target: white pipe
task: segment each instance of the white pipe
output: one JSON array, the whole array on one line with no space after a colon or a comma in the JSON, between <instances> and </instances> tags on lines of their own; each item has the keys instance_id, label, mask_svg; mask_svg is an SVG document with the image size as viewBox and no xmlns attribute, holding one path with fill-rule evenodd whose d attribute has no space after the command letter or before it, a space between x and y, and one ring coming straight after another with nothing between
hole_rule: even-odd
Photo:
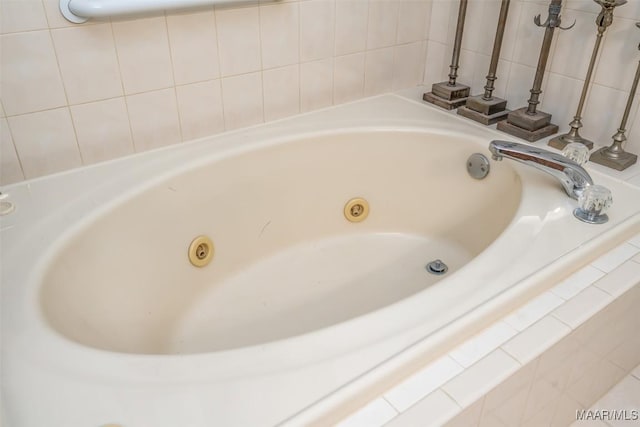
<instances>
[{"instance_id":1,"label":"white pipe","mask_svg":"<svg viewBox=\"0 0 640 427\"><path fill-rule=\"evenodd\" d=\"M245 2L251 0L60 0L60 9L64 17L71 22L78 23L86 22L90 18L102 18L112 16L135 14L166 10L172 10L206 6L217 4L224 4Z\"/></svg>"}]
</instances>

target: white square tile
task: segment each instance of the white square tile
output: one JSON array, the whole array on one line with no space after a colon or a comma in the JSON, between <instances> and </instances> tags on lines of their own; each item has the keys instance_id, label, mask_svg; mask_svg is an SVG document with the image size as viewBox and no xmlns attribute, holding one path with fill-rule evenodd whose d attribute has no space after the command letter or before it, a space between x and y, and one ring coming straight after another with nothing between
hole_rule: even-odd
<instances>
[{"instance_id":1,"label":"white square tile","mask_svg":"<svg viewBox=\"0 0 640 427\"><path fill-rule=\"evenodd\" d=\"M502 350L499 349L494 351L484 358L445 384L442 389L458 403L461 407L466 407L499 384L520 368L520 364Z\"/></svg>"},{"instance_id":2,"label":"white square tile","mask_svg":"<svg viewBox=\"0 0 640 427\"><path fill-rule=\"evenodd\" d=\"M442 72L445 61L447 45L429 40L427 44L425 67L423 83L431 88L432 84L440 82L445 78L445 74Z\"/></svg>"},{"instance_id":3,"label":"white square tile","mask_svg":"<svg viewBox=\"0 0 640 427\"><path fill-rule=\"evenodd\" d=\"M484 402L484 399L480 399L474 403L466 408L461 412L451 419L444 424L444 427L477 427L479 424Z\"/></svg>"},{"instance_id":4,"label":"white square tile","mask_svg":"<svg viewBox=\"0 0 640 427\"><path fill-rule=\"evenodd\" d=\"M640 380L640 365L639 365L633 370L632 375L634 376L638 379Z\"/></svg>"},{"instance_id":5,"label":"white square tile","mask_svg":"<svg viewBox=\"0 0 640 427\"><path fill-rule=\"evenodd\" d=\"M165 16L127 21L116 22L112 24L120 66L122 80L126 94L139 93L173 86L174 82Z\"/></svg>"},{"instance_id":6,"label":"white square tile","mask_svg":"<svg viewBox=\"0 0 640 427\"><path fill-rule=\"evenodd\" d=\"M635 235L635 236L628 240L628 244L629 243L639 248L640 248L640 233L639 233Z\"/></svg>"},{"instance_id":7,"label":"white square tile","mask_svg":"<svg viewBox=\"0 0 640 427\"><path fill-rule=\"evenodd\" d=\"M631 417L631 410L637 410L640 406L640 380L632 376L627 376L615 386L599 400L593 405L593 409L612 410L627 410L627 414ZM631 425L629 420L616 420L608 419L607 424L613 427L623 427Z\"/></svg>"},{"instance_id":8,"label":"white square tile","mask_svg":"<svg viewBox=\"0 0 640 427\"><path fill-rule=\"evenodd\" d=\"M0 31L2 34L15 32L39 30L48 28L48 25L43 4L41 0L3 0L0 4Z\"/></svg>"},{"instance_id":9,"label":"white square tile","mask_svg":"<svg viewBox=\"0 0 640 427\"><path fill-rule=\"evenodd\" d=\"M22 165L25 176L28 179L81 166L82 162L68 107L11 117L7 118L16 149Z\"/></svg>"},{"instance_id":10,"label":"white square tile","mask_svg":"<svg viewBox=\"0 0 640 427\"><path fill-rule=\"evenodd\" d=\"M333 101L333 59L329 58L323 60L300 64L300 106L302 112L314 110L332 105Z\"/></svg>"},{"instance_id":11,"label":"white square tile","mask_svg":"<svg viewBox=\"0 0 640 427\"><path fill-rule=\"evenodd\" d=\"M556 410L552 420L551 426L564 427L569 425L576 420L576 414L578 410L584 409L584 407L565 393L560 396Z\"/></svg>"},{"instance_id":12,"label":"white square tile","mask_svg":"<svg viewBox=\"0 0 640 427\"><path fill-rule=\"evenodd\" d=\"M342 103L361 98L364 92L365 64L365 53L353 54L334 58L334 85L333 94L334 104Z\"/></svg>"},{"instance_id":13,"label":"white square tile","mask_svg":"<svg viewBox=\"0 0 640 427\"><path fill-rule=\"evenodd\" d=\"M23 180L24 176L9 129L7 119L3 117L0 120L0 185L6 185Z\"/></svg>"},{"instance_id":14,"label":"white square tile","mask_svg":"<svg viewBox=\"0 0 640 427\"><path fill-rule=\"evenodd\" d=\"M563 303L563 299L550 292L545 292L532 300L505 318L504 322L510 325L518 331L522 331L530 326L542 318Z\"/></svg>"},{"instance_id":15,"label":"white square tile","mask_svg":"<svg viewBox=\"0 0 640 427\"><path fill-rule=\"evenodd\" d=\"M546 77L546 82L545 94L542 102L539 107L543 111L552 114L554 123L559 124L561 132L567 132L569 128L568 124L572 121L576 111L581 94L583 85L583 81L551 72Z\"/></svg>"},{"instance_id":16,"label":"white square tile","mask_svg":"<svg viewBox=\"0 0 640 427\"><path fill-rule=\"evenodd\" d=\"M493 42L495 31L488 30L486 22L493 22L497 16L497 13L485 20L483 16L486 1L470 1L467 5L466 16L464 28L463 34L462 45L464 49L490 56L492 44L488 49L485 46ZM456 21L454 25L457 26L457 21L458 5L454 3L454 7L456 10ZM473 20L471 17L477 17Z\"/></svg>"},{"instance_id":17,"label":"white square tile","mask_svg":"<svg viewBox=\"0 0 640 427\"><path fill-rule=\"evenodd\" d=\"M461 411L461 407L457 404L441 390L436 390L428 395L385 425L385 427L404 427L408 426L435 427L440 427L445 422L449 420Z\"/></svg>"},{"instance_id":18,"label":"white square tile","mask_svg":"<svg viewBox=\"0 0 640 427\"><path fill-rule=\"evenodd\" d=\"M221 80L213 80L176 87L177 102L183 139L185 141L210 135L224 131L224 118L222 105Z\"/></svg>"},{"instance_id":19,"label":"white square tile","mask_svg":"<svg viewBox=\"0 0 640 427\"><path fill-rule=\"evenodd\" d=\"M619 90L597 84L593 84L585 103L582 134L598 145L610 145L618 127L628 99L628 90ZM636 98L631 107L631 118L635 114L640 101Z\"/></svg>"},{"instance_id":20,"label":"white square tile","mask_svg":"<svg viewBox=\"0 0 640 427\"><path fill-rule=\"evenodd\" d=\"M84 104L71 107L71 112L78 140L78 143L84 164L90 164L132 154L134 150L125 98L121 97L108 100Z\"/></svg>"},{"instance_id":21,"label":"white square tile","mask_svg":"<svg viewBox=\"0 0 640 427\"><path fill-rule=\"evenodd\" d=\"M515 42L513 61L520 65L535 68L537 65L545 31L533 24L533 17L540 14L543 21L548 15L548 5L535 2L522 2L522 9L521 14L523 22L518 27ZM547 67L550 67L552 61L548 60ZM532 79L526 87L531 88ZM553 49L550 54L550 58L553 58Z\"/></svg>"},{"instance_id":22,"label":"white square tile","mask_svg":"<svg viewBox=\"0 0 640 427\"><path fill-rule=\"evenodd\" d=\"M553 58L550 70L561 75L584 81L588 67L596 37L596 27L595 25L596 15L592 13L579 11L572 11L570 21L576 20L575 26L569 31L562 31L556 32L555 37L557 41ZM576 40L580 40L580 45L585 48L580 49L576 49ZM577 105L571 104L571 110L574 111ZM569 22L569 18L565 18L568 20L563 19L563 23Z\"/></svg>"},{"instance_id":23,"label":"white square tile","mask_svg":"<svg viewBox=\"0 0 640 427\"><path fill-rule=\"evenodd\" d=\"M175 82L179 85L208 80L218 78L220 74L219 67L217 40L214 10L203 11L203 12L187 14L175 14L167 15L167 24Z\"/></svg>"},{"instance_id":24,"label":"white square tile","mask_svg":"<svg viewBox=\"0 0 640 427\"><path fill-rule=\"evenodd\" d=\"M175 90L172 88L125 97L129 114L134 145L136 152L140 152L181 142L180 127L177 108Z\"/></svg>"},{"instance_id":25,"label":"white square tile","mask_svg":"<svg viewBox=\"0 0 640 427\"><path fill-rule=\"evenodd\" d=\"M398 414L389 403L382 398L378 398L367 405L347 418L337 423L336 427L376 427L384 425Z\"/></svg>"},{"instance_id":26,"label":"white square tile","mask_svg":"<svg viewBox=\"0 0 640 427\"><path fill-rule=\"evenodd\" d=\"M514 426L519 424L526 405L530 389L534 378L536 362L524 366L492 390L488 392L485 397L480 426Z\"/></svg>"},{"instance_id":27,"label":"white square tile","mask_svg":"<svg viewBox=\"0 0 640 427\"><path fill-rule=\"evenodd\" d=\"M66 105L67 101L59 71L54 48L48 31L33 31L0 36L0 50L2 54L2 60L0 66L2 102L7 115L14 115L59 107Z\"/></svg>"},{"instance_id":28,"label":"white square tile","mask_svg":"<svg viewBox=\"0 0 640 427\"><path fill-rule=\"evenodd\" d=\"M400 1L398 15L397 43L400 44L421 41L426 38L426 29L431 10L431 2L423 0Z\"/></svg>"},{"instance_id":29,"label":"white square tile","mask_svg":"<svg viewBox=\"0 0 640 427\"><path fill-rule=\"evenodd\" d=\"M261 69L260 28L259 7L247 7L249 8L221 9L215 11L218 36L221 76L228 76L256 71Z\"/></svg>"},{"instance_id":30,"label":"white square tile","mask_svg":"<svg viewBox=\"0 0 640 427\"><path fill-rule=\"evenodd\" d=\"M516 334L517 330L504 322L498 322L493 325L485 329L479 333L468 339L462 344L450 351L449 355L457 362L465 368L472 365L498 347Z\"/></svg>"},{"instance_id":31,"label":"white square tile","mask_svg":"<svg viewBox=\"0 0 640 427\"><path fill-rule=\"evenodd\" d=\"M637 14L634 19L623 19L616 17L614 19L614 24L607 28L606 37L602 44L600 51L600 57L596 69L594 73L593 82L597 84L624 91L628 91L633 80L636 67L631 66L625 67L616 66L617 62L619 64L622 58L633 58L638 54L637 43L629 42L630 37L637 37L638 29L634 26L638 19ZM625 8L632 7L633 1L626 5L616 9L615 15L617 15Z\"/></svg>"},{"instance_id":32,"label":"white square tile","mask_svg":"<svg viewBox=\"0 0 640 427\"><path fill-rule=\"evenodd\" d=\"M529 90L532 86L536 70L535 68L517 63L512 63L509 73L506 91L506 97L509 101L510 109L515 109L523 107L527 105L527 101L531 95Z\"/></svg>"},{"instance_id":33,"label":"white square tile","mask_svg":"<svg viewBox=\"0 0 640 427\"><path fill-rule=\"evenodd\" d=\"M591 263L591 265L605 272L610 272L632 257L639 253L640 253L640 248L636 246L627 243L623 243L597 259Z\"/></svg>"},{"instance_id":34,"label":"white square tile","mask_svg":"<svg viewBox=\"0 0 640 427\"><path fill-rule=\"evenodd\" d=\"M300 56L300 32L302 31L299 13L299 3L282 3L274 5L264 5L260 6L260 24L262 63L263 68L266 69L298 63ZM238 51L234 53L238 56ZM300 6L302 9L303 2Z\"/></svg>"},{"instance_id":35,"label":"white square tile","mask_svg":"<svg viewBox=\"0 0 640 427\"><path fill-rule=\"evenodd\" d=\"M263 97L262 78L261 73L251 73L222 79L222 87L223 103L225 119L225 128L229 130L264 122L263 103Z\"/></svg>"},{"instance_id":36,"label":"white square tile","mask_svg":"<svg viewBox=\"0 0 640 427\"><path fill-rule=\"evenodd\" d=\"M502 345L502 349L523 364L530 362L571 332L569 327L551 316L546 316L523 331Z\"/></svg>"},{"instance_id":37,"label":"white square tile","mask_svg":"<svg viewBox=\"0 0 640 427\"><path fill-rule=\"evenodd\" d=\"M432 7L428 41L438 42L445 45L448 41L447 36L449 32L450 14L457 14L457 9L458 8L453 7L454 2L447 0L433 0Z\"/></svg>"},{"instance_id":38,"label":"white square tile","mask_svg":"<svg viewBox=\"0 0 640 427\"><path fill-rule=\"evenodd\" d=\"M421 83L423 78L426 53L426 43L422 42L417 42L394 47L394 68L392 90L397 90L416 86Z\"/></svg>"},{"instance_id":39,"label":"white square tile","mask_svg":"<svg viewBox=\"0 0 640 427\"><path fill-rule=\"evenodd\" d=\"M601 279L593 284L595 286L611 295L615 297L619 296L636 285L640 283L640 264L632 261L627 261L609 273Z\"/></svg>"},{"instance_id":40,"label":"white square tile","mask_svg":"<svg viewBox=\"0 0 640 427\"><path fill-rule=\"evenodd\" d=\"M299 65L292 65L286 67L269 70L264 70L263 75L264 105L264 115L265 121L291 116L300 112Z\"/></svg>"},{"instance_id":41,"label":"white square tile","mask_svg":"<svg viewBox=\"0 0 640 427\"><path fill-rule=\"evenodd\" d=\"M337 56L361 52L365 51L367 39L368 14L369 2L360 0L341 0L336 2L335 35L335 55Z\"/></svg>"},{"instance_id":42,"label":"white square tile","mask_svg":"<svg viewBox=\"0 0 640 427\"><path fill-rule=\"evenodd\" d=\"M122 96L123 89L113 35L110 23L88 26L59 29L51 31L68 99L70 104L75 104Z\"/></svg>"},{"instance_id":43,"label":"white square tile","mask_svg":"<svg viewBox=\"0 0 640 427\"><path fill-rule=\"evenodd\" d=\"M385 399L388 401L401 413L429 394L444 384L463 370L462 366L457 363L450 357L444 356L432 362L418 372L414 374L384 394Z\"/></svg>"},{"instance_id":44,"label":"white square tile","mask_svg":"<svg viewBox=\"0 0 640 427\"><path fill-rule=\"evenodd\" d=\"M399 6L399 2L390 0L377 0L369 3L369 17L367 41L367 49L375 49L394 45L396 40L397 28L397 19Z\"/></svg>"},{"instance_id":45,"label":"white square tile","mask_svg":"<svg viewBox=\"0 0 640 427\"><path fill-rule=\"evenodd\" d=\"M584 267L562 281L550 290L554 293L554 294L566 300L570 299L605 275L605 273L598 269L589 265Z\"/></svg>"},{"instance_id":46,"label":"white square tile","mask_svg":"<svg viewBox=\"0 0 640 427\"><path fill-rule=\"evenodd\" d=\"M333 56L334 49L335 7L335 3L323 0L308 0L300 3L300 60L304 62L322 59Z\"/></svg>"},{"instance_id":47,"label":"white square tile","mask_svg":"<svg viewBox=\"0 0 640 427\"><path fill-rule=\"evenodd\" d=\"M370 96L391 91L393 82L394 66L394 48L390 47L366 52L364 84L364 96Z\"/></svg>"},{"instance_id":48,"label":"white square tile","mask_svg":"<svg viewBox=\"0 0 640 427\"><path fill-rule=\"evenodd\" d=\"M635 256L632 260L636 262L636 263L640 263L640 254L639 254Z\"/></svg>"},{"instance_id":49,"label":"white square tile","mask_svg":"<svg viewBox=\"0 0 640 427\"><path fill-rule=\"evenodd\" d=\"M612 297L603 291L593 286L589 286L584 290L558 308L552 313L554 317L568 325L573 329L575 329L592 316L603 308L611 301Z\"/></svg>"}]
</instances>

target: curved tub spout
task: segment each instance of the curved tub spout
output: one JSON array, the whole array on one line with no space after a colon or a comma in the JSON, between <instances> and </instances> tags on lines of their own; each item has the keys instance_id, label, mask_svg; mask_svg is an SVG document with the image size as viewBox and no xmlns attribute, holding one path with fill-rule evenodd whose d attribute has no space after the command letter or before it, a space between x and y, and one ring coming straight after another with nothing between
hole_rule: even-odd
<instances>
[{"instance_id":1,"label":"curved tub spout","mask_svg":"<svg viewBox=\"0 0 640 427\"><path fill-rule=\"evenodd\" d=\"M493 159L499 161L505 157L531 166L543 171L557 178L560 182L568 195L576 200L588 185L593 185L593 181L588 172L577 163L559 154L555 153L536 147L507 141L495 140L489 144L489 150L491 151Z\"/></svg>"}]
</instances>

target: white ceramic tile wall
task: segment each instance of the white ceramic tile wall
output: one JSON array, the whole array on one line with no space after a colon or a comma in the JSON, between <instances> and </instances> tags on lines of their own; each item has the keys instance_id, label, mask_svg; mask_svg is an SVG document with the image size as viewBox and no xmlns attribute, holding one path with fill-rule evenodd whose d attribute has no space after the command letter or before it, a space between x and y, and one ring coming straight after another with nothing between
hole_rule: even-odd
<instances>
[{"instance_id":1,"label":"white ceramic tile wall","mask_svg":"<svg viewBox=\"0 0 640 427\"><path fill-rule=\"evenodd\" d=\"M57 0L0 0L1 98L0 186L10 183L150 149L345 102L373 94L415 86L423 81L427 40L431 18L431 0L298 0L256 3L127 19L91 20L83 25L71 24L60 16Z\"/></svg>"},{"instance_id":2,"label":"white ceramic tile wall","mask_svg":"<svg viewBox=\"0 0 640 427\"><path fill-rule=\"evenodd\" d=\"M582 135L593 140L598 145L609 145L620 123L640 54L638 50L640 31L634 24L640 19L640 0L630 0L627 4L616 9L613 23L604 36L584 111ZM563 2L562 17L564 27L576 21L575 27L567 31L556 30L543 83L540 110L553 114L553 123L559 124L561 132L566 130L575 113L595 40L596 29L595 20L601 8L592 0L571 0ZM533 17L538 14L546 18L549 1L513 0L510 5L508 18L497 76L495 95L508 100L508 108L513 109L525 106L529 97L544 31L533 24ZM460 61L459 82L471 86L473 95L482 93L488 68L488 56L491 52L501 0L469 0ZM429 38L427 47L424 84L428 86L434 83L446 80L451 57L458 7L458 1L433 0ZM627 125L627 150L640 154L640 99L635 99Z\"/></svg>"},{"instance_id":3,"label":"white ceramic tile wall","mask_svg":"<svg viewBox=\"0 0 640 427\"><path fill-rule=\"evenodd\" d=\"M576 420L576 411L590 406L626 375L631 374L595 406L619 409L636 399L640 382L640 337L637 333L640 323L636 308L640 301L640 234L620 245L495 324L484 330L403 381L372 403L344 421L344 425L361 425L354 421L368 420L374 425L401 427L418 425L475 426L567 426ZM375 418L381 407L387 408L383 420Z\"/></svg>"}]
</instances>

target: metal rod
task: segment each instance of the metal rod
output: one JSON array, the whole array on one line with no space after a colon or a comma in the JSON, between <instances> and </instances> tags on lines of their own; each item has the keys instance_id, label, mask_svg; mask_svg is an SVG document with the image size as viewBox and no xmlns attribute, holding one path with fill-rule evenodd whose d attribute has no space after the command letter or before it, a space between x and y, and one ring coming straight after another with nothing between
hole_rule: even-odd
<instances>
[{"instance_id":1,"label":"metal rod","mask_svg":"<svg viewBox=\"0 0 640 427\"><path fill-rule=\"evenodd\" d=\"M612 24L613 18L613 11L615 7L625 4L627 0L593 0L601 6L601 11L596 19L597 31L596 39L581 94L576 113L572 121L569 125L571 129L567 134L562 136L569 142L590 142L583 139L579 134L579 129L583 127L582 120L582 112L590 84L596 60L603 36L607 28Z\"/></svg>"},{"instance_id":2,"label":"metal rod","mask_svg":"<svg viewBox=\"0 0 640 427\"><path fill-rule=\"evenodd\" d=\"M549 54L555 28L560 26L560 13L562 0L552 0L549 6L549 15L547 20L544 24L540 24L540 18L539 14L534 20L537 25L546 27L533 85L532 89L530 90L531 96L528 102L528 106L526 114L531 115L536 115L537 106L540 102L538 96L542 93L541 88L547 61Z\"/></svg>"},{"instance_id":3,"label":"metal rod","mask_svg":"<svg viewBox=\"0 0 640 427\"><path fill-rule=\"evenodd\" d=\"M617 132L613 137L613 144L603 151L603 155L612 158L616 158L625 152L622 146L627 139L625 135L627 121L630 114L631 108L640 79L640 60L638 65L626 106L620 126Z\"/></svg>"},{"instance_id":4,"label":"metal rod","mask_svg":"<svg viewBox=\"0 0 640 427\"><path fill-rule=\"evenodd\" d=\"M459 67L459 59L461 48L462 39L468 0L460 0L460 4L459 8L456 32L452 57L452 62L450 66L450 72L448 76L449 77L448 86L455 86L457 77L457 71Z\"/></svg>"},{"instance_id":5,"label":"metal rod","mask_svg":"<svg viewBox=\"0 0 640 427\"><path fill-rule=\"evenodd\" d=\"M487 81L485 87L484 86L485 91L482 99L489 101L493 99L492 95L494 88L494 83L497 78L496 73L502 44L510 2L510 0L502 0L498 23L492 54L489 71L486 77Z\"/></svg>"}]
</instances>

